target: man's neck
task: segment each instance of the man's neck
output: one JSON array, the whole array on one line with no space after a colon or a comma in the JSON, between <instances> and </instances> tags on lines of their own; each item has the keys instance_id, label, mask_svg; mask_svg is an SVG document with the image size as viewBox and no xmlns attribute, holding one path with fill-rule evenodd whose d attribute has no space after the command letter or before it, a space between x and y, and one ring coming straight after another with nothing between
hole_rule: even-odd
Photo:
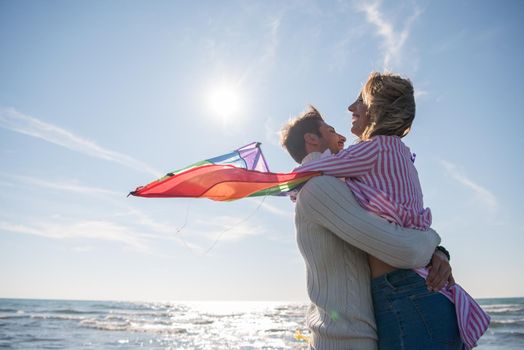
<instances>
[{"instance_id":1,"label":"man's neck","mask_svg":"<svg viewBox=\"0 0 524 350\"><path fill-rule=\"evenodd\" d=\"M332 155L332 152L328 149L327 149L323 151L313 151L308 153L303 159L301 163L301 165L303 165L312 161L317 160L321 158L327 157Z\"/></svg>"},{"instance_id":2,"label":"man's neck","mask_svg":"<svg viewBox=\"0 0 524 350\"><path fill-rule=\"evenodd\" d=\"M320 158L322 154L320 151L314 151L316 152L311 152L306 155L302 160L301 165L303 165L315 160L320 159Z\"/></svg>"}]
</instances>

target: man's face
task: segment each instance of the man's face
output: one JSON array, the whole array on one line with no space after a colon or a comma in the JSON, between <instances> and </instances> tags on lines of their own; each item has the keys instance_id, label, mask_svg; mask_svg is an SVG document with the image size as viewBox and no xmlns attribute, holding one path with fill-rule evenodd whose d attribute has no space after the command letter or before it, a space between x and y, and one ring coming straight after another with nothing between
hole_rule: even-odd
<instances>
[{"instance_id":1,"label":"man's face","mask_svg":"<svg viewBox=\"0 0 524 350\"><path fill-rule=\"evenodd\" d=\"M331 152L335 154L344 148L344 143L347 139L345 137L337 133L333 127L323 121L319 129L320 134L319 141L320 149L319 151L323 152L329 148Z\"/></svg>"}]
</instances>

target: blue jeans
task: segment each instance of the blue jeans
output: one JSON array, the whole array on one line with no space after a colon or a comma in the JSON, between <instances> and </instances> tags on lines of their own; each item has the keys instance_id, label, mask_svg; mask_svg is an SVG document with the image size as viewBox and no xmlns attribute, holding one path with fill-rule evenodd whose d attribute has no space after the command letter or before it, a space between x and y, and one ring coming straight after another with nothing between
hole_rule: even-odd
<instances>
[{"instance_id":1,"label":"blue jeans","mask_svg":"<svg viewBox=\"0 0 524 350\"><path fill-rule=\"evenodd\" d=\"M461 350L463 345L459 333L454 306L445 296L436 292L429 292L424 279L411 270L396 270L371 280L374 311L377 325L379 350L417 350L422 349L427 350L438 349Z\"/></svg>"}]
</instances>

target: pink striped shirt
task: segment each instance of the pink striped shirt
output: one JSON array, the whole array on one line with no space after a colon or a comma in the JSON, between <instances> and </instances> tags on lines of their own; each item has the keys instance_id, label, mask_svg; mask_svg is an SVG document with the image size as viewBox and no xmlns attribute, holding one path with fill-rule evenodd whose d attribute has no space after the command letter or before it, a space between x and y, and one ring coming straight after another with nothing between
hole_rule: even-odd
<instances>
[{"instance_id":1,"label":"pink striped shirt","mask_svg":"<svg viewBox=\"0 0 524 350\"><path fill-rule=\"evenodd\" d=\"M423 208L423 197L417 171L413 164L412 155L408 147L396 136L376 136L369 140L353 145L341 151L337 155L310 162L293 170L296 171L321 171L326 175L346 178L346 182L360 204L367 210L404 227L420 229L428 229L431 225L431 213L429 208Z\"/></svg>"},{"instance_id":2,"label":"pink striped shirt","mask_svg":"<svg viewBox=\"0 0 524 350\"><path fill-rule=\"evenodd\" d=\"M417 171L413 163L414 159L408 147L396 136L387 136L381 135L351 146L341 151L337 155L320 159L295 168L294 171L321 171L326 175L346 178L346 182L363 208L401 226L423 230L430 227L432 219L430 209L423 207L423 197ZM449 288L445 287L438 291L454 303L460 335L464 343L464 349L468 350L473 348L489 326L490 318L467 292L458 285ZM420 268L415 270L420 276L426 279L429 272L427 268Z\"/></svg>"}]
</instances>

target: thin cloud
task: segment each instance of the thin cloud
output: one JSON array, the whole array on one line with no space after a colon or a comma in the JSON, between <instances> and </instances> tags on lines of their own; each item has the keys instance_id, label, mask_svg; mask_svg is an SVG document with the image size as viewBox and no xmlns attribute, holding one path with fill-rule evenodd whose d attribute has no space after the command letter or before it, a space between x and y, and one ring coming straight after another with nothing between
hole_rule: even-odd
<instances>
[{"instance_id":1,"label":"thin cloud","mask_svg":"<svg viewBox=\"0 0 524 350\"><path fill-rule=\"evenodd\" d=\"M104 148L89 140L83 138L73 133L58 126L45 122L33 117L19 112L13 108L0 108L0 127L41 139L77 152L97 158L117 163L133 169L151 174L157 177L162 173L145 163L124 154Z\"/></svg>"},{"instance_id":2,"label":"thin cloud","mask_svg":"<svg viewBox=\"0 0 524 350\"><path fill-rule=\"evenodd\" d=\"M169 238L173 238L175 234L183 228L187 222L181 225L177 225L159 222L158 220L153 218L148 214L138 209L134 208L130 206L125 206L128 210L123 213L117 214L117 216L129 216L133 218L133 223L143 226L149 230L154 233L148 235L148 237L165 239Z\"/></svg>"},{"instance_id":3,"label":"thin cloud","mask_svg":"<svg viewBox=\"0 0 524 350\"><path fill-rule=\"evenodd\" d=\"M160 224L141 211L126 203L125 198L123 193L102 188L84 185L72 180L62 182L45 180L37 178L0 172L0 184L4 183L12 187L16 183L53 190L61 192L68 192L88 196L102 196L104 199L104 203L110 203L114 205L125 209L125 212L116 214L113 216L127 216L134 217L136 223L148 227L157 233L165 233L174 232L174 228L166 224ZM1 177L13 180L16 182L3 182Z\"/></svg>"},{"instance_id":4,"label":"thin cloud","mask_svg":"<svg viewBox=\"0 0 524 350\"><path fill-rule=\"evenodd\" d=\"M262 226L258 225L254 225L246 222L247 220L238 221L238 218L226 216L214 217L212 223L208 220L202 219L193 220L193 224L195 224L196 228L185 228L177 233L176 238L180 240L186 248L190 250L193 254L200 256L208 255L216 246L239 241L249 236L253 236L260 235L266 232Z\"/></svg>"},{"instance_id":5,"label":"thin cloud","mask_svg":"<svg viewBox=\"0 0 524 350\"><path fill-rule=\"evenodd\" d=\"M140 210L127 203L123 193L95 187L82 185L76 182L59 182L40 179L26 176L16 175L0 172L0 185L3 185L2 177L15 181L13 183L7 182L11 187L20 184L43 188L61 192L68 192L85 196L95 196L103 198L103 202L124 209L122 213L115 213L111 215L114 218L125 216L131 218L126 220L127 226L131 225L139 228L136 232L140 232L140 236L149 240L158 239L171 239L181 241L175 234L179 228L172 224L162 223ZM57 238L56 235L49 234L57 231L46 229L42 232L33 230L31 226L24 226L23 233L42 235L51 238ZM112 232L115 232L114 228L123 225L116 223L112 227ZM106 237L115 237L115 235L109 235ZM49 228L48 224L43 226ZM111 226L106 223L106 227ZM130 230L131 235L134 230ZM14 231L19 232L19 230Z\"/></svg>"},{"instance_id":6,"label":"thin cloud","mask_svg":"<svg viewBox=\"0 0 524 350\"><path fill-rule=\"evenodd\" d=\"M195 231L195 233L202 237L213 240L216 239L218 234L220 241L237 241L249 236L262 235L265 231L262 226L247 222L251 216L243 218L227 216L215 216L212 221L202 219L196 220L199 226L199 231Z\"/></svg>"},{"instance_id":7,"label":"thin cloud","mask_svg":"<svg viewBox=\"0 0 524 350\"><path fill-rule=\"evenodd\" d=\"M258 198L249 198L246 200L251 200L253 204L254 204L261 207L260 208L272 214L273 214L286 218L290 219L294 218L294 212L290 211L283 210L277 207L266 202L260 203L260 199Z\"/></svg>"},{"instance_id":8,"label":"thin cloud","mask_svg":"<svg viewBox=\"0 0 524 350\"><path fill-rule=\"evenodd\" d=\"M238 87L242 86L245 82L250 80L253 75L261 75L269 70L274 64L278 46L279 44L279 32L284 12L281 13L269 18L266 23L268 30L266 41L265 45L261 51L261 56L259 51L257 54L259 58L246 68L242 76L238 82Z\"/></svg>"},{"instance_id":9,"label":"thin cloud","mask_svg":"<svg viewBox=\"0 0 524 350\"><path fill-rule=\"evenodd\" d=\"M9 174L0 172L0 176L1 176L29 185L44 188L60 191L72 192L73 193L88 195L102 195L115 197L118 196L122 197L123 193L106 189L83 185L71 180L60 182L56 182L44 180L37 178L19 175Z\"/></svg>"},{"instance_id":10,"label":"thin cloud","mask_svg":"<svg viewBox=\"0 0 524 350\"><path fill-rule=\"evenodd\" d=\"M440 42L435 43L435 47L431 51L432 54L440 54L451 51L456 50L461 47L461 44L467 39L468 33L466 29L462 29L462 30L452 36L447 38Z\"/></svg>"},{"instance_id":11,"label":"thin cloud","mask_svg":"<svg viewBox=\"0 0 524 350\"><path fill-rule=\"evenodd\" d=\"M268 44L267 44L265 52L262 58L262 63L265 63L273 61L276 55L276 51L279 43L279 32L283 16L282 12L281 14L270 18L268 22L268 25L270 29L269 36Z\"/></svg>"},{"instance_id":12,"label":"thin cloud","mask_svg":"<svg viewBox=\"0 0 524 350\"><path fill-rule=\"evenodd\" d=\"M358 10L365 13L367 22L376 27L376 34L383 39L381 46L383 50L383 63L384 69L390 69L394 66L398 66L402 60L402 53L406 42L409 37L412 23L421 15L422 11L414 4L414 13L403 21L404 25L403 29L397 29L393 24L381 10L380 7L380 1L370 3L368 2L358 4L357 7Z\"/></svg>"},{"instance_id":13,"label":"thin cloud","mask_svg":"<svg viewBox=\"0 0 524 350\"><path fill-rule=\"evenodd\" d=\"M283 125L278 125L272 117L267 117L264 123L265 139L266 141L274 146L276 146L280 147L280 141L279 143L280 135L280 129L281 129Z\"/></svg>"},{"instance_id":14,"label":"thin cloud","mask_svg":"<svg viewBox=\"0 0 524 350\"><path fill-rule=\"evenodd\" d=\"M420 89L415 89L414 93L414 97L417 99L423 97L423 96L427 96L429 93L428 91Z\"/></svg>"},{"instance_id":15,"label":"thin cloud","mask_svg":"<svg viewBox=\"0 0 524 350\"><path fill-rule=\"evenodd\" d=\"M40 236L52 239L68 239L81 238L120 242L135 250L146 253L150 253L150 249L144 240L135 232L129 227L126 227L113 222L98 220L87 220L75 222L64 221L60 222L56 221L50 222L43 222L35 223L31 225L0 221L0 230L15 233Z\"/></svg>"},{"instance_id":16,"label":"thin cloud","mask_svg":"<svg viewBox=\"0 0 524 350\"><path fill-rule=\"evenodd\" d=\"M63 183L43 180L25 176L15 175L10 175L10 177L29 185L60 191L64 191L87 196L99 196L103 197L105 203L109 203L123 210L119 211L111 215L115 218L120 217L129 217L127 223L141 226L140 232L143 232L143 236L147 236L150 239L178 239L173 235L181 228L177 225L161 222L143 211L138 209L127 201L123 193L97 187L87 186L77 183ZM189 206L186 213L189 214ZM0 174L6 176L6 174Z\"/></svg>"},{"instance_id":17,"label":"thin cloud","mask_svg":"<svg viewBox=\"0 0 524 350\"><path fill-rule=\"evenodd\" d=\"M498 207L498 201L495 195L487 189L476 183L461 172L456 165L448 161L442 160L441 163L444 168L449 176L450 176L464 186L473 191L476 197L483 203L490 208L495 209Z\"/></svg>"}]
</instances>

